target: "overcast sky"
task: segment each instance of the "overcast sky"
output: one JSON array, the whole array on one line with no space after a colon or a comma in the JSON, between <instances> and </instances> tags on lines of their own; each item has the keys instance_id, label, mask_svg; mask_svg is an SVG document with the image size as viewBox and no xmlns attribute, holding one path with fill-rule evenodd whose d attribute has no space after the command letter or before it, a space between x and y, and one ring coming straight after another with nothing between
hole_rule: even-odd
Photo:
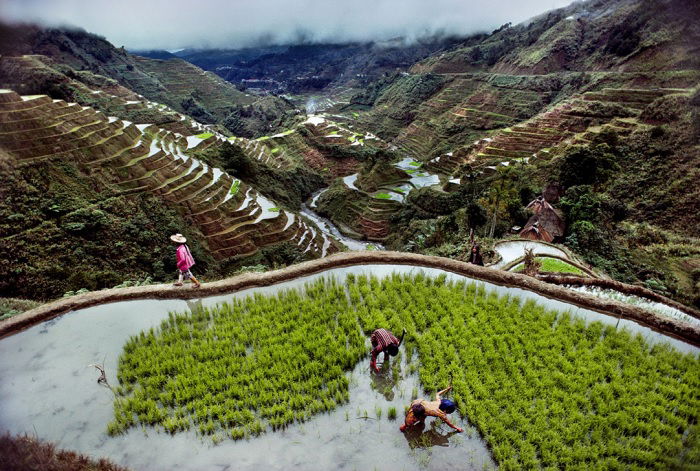
<instances>
[{"instance_id":1,"label":"overcast sky","mask_svg":"<svg viewBox=\"0 0 700 471\"><path fill-rule=\"evenodd\" d=\"M0 0L0 18L11 21L37 22L52 26L74 25L105 37L114 44L132 49L173 49L189 47L211 47L230 48L268 44L285 44L298 42L302 39L314 42L340 42L391 39L397 37L413 38L442 33L461 34L489 31L507 22L518 23L548 10L569 4L572 0L293 0L45 0Z\"/></svg>"}]
</instances>

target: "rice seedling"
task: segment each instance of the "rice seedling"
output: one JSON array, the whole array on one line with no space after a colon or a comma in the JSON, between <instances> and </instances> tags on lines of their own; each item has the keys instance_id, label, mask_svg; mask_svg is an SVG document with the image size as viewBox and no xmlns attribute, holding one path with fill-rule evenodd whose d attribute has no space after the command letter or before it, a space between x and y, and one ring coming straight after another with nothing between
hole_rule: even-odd
<instances>
[{"instance_id":1,"label":"rice seedling","mask_svg":"<svg viewBox=\"0 0 700 471\"><path fill-rule=\"evenodd\" d=\"M235 196L238 192L240 187L241 181L239 180L234 180L234 181L229 191L232 196Z\"/></svg>"},{"instance_id":2,"label":"rice seedling","mask_svg":"<svg viewBox=\"0 0 700 471\"><path fill-rule=\"evenodd\" d=\"M490 292L481 284L448 282L444 277L431 278L421 273L378 278L354 275L341 282L331 278L309 284L302 290L283 291L273 296L257 295L185 314L172 314L156 329L147 330L128 340L120 357L113 420L108 426L109 434L119 434L134 426L152 426L173 434L190 428L207 437L239 439L300 423L348 402L350 384L358 381L347 374L368 352L367 337L376 327L407 331L405 349L408 370L416 369L426 396L452 381L452 397L460 414L470 422L469 435L484 437L502 469L549 468L585 468L593 462L604 468L685 469L691 458L700 455L697 423L700 419L700 361L696 356L683 354L666 345L650 346L642 336L596 322L588 324L565 313L552 312L537 303ZM398 414L396 408L389 408L386 416L393 421ZM356 417L370 419L366 410L357 410ZM418 386L411 391L411 400L419 396ZM382 408L377 406L374 415L381 419ZM400 360L391 365L400 374Z\"/></svg>"},{"instance_id":3,"label":"rice seedling","mask_svg":"<svg viewBox=\"0 0 700 471\"><path fill-rule=\"evenodd\" d=\"M570 273L583 276L584 274L581 269L566 262L556 259L548 257L538 257L538 259L541 263L540 271L545 272L566 273ZM519 264L511 271L518 272L522 272L524 269L524 264Z\"/></svg>"},{"instance_id":4,"label":"rice seedling","mask_svg":"<svg viewBox=\"0 0 700 471\"><path fill-rule=\"evenodd\" d=\"M206 139L211 137L215 134L209 132L205 132L194 136L200 139Z\"/></svg>"}]
</instances>

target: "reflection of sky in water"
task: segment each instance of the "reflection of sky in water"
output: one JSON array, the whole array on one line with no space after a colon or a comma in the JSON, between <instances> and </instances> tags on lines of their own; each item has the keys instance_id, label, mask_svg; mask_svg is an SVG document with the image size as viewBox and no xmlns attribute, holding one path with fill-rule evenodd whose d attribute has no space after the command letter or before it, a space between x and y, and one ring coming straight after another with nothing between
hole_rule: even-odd
<instances>
[{"instance_id":1,"label":"reflection of sky in water","mask_svg":"<svg viewBox=\"0 0 700 471\"><path fill-rule=\"evenodd\" d=\"M216 446L190 432L172 436L147 428L132 429L127 435L111 438L104 433L113 415L112 394L96 383L98 372L88 364L104 361L109 382L115 386L117 361L124 343L130 336L159 325L169 311L181 311L201 305L207 306L256 292L270 294L285 288L301 288L308 282L322 276L344 277L347 273L387 275L393 272L422 272L434 276L443 271L405 266L374 265L341 268L268 287L254 288L243 292L190 301L174 300L146 300L111 303L84 309L36 326L0 341L0 429L18 433L26 432L93 456L105 456L134 469L290 469L373 469L377 463L391 464L391 469L468 469L471 461L476 469L492 462L486 449L465 419L455 417L457 424L466 428L468 432L444 438L450 430L442 424L433 431L429 422L423 434L413 439L397 432L405 407L417 382L416 376L407 376L394 385L391 380L372 379L368 372L369 358L363 359L350 374L350 403L328 414L321 414L304 424L294 425L281 432L269 432L258 438L236 442L226 440ZM639 332L650 342L667 341L681 350L699 352L696 348L633 323L572 306L516 288L509 288L478 282L500 293L535 299L552 309L568 310L575 315ZM394 405L399 413L396 421L387 420L387 412ZM457 280L464 277L447 273L448 279ZM382 407L382 418L376 421L376 410ZM407 370L405 357L401 366L404 377Z\"/></svg>"},{"instance_id":2,"label":"reflection of sky in water","mask_svg":"<svg viewBox=\"0 0 700 471\"><path fill-rule=\"evenodd\" d=\"M417 176L412 176L410 180L411 184L417 188L421 188L423 187L435 185L440 183L439 177L436 175L430 175L423 172L418 173L420 174L414 174Z\"/></svg>"},{"instance_id":3,"label":"reflection of sky in water","mask_svg":"<svg viewBox=\"0 0 700 471\"><path fill-rule=\"evenodd\" d=\"M359 191L359 189L355 186L355 182L357 179L358 175L357 173L355 174L349 175L345 177L343 177L343 181L345 185L354 190Z\"/></svg>"},{"instance_id":4,"label":"reflection of sky in water","mask_svg":"<svg viewBox=\"0 0 700 471\"><path fill-rule=\"evenodd\" d=\"M638 306L669 318L678 319L700 327L700 319L695 318L671 306L659 302L655 302L635 295L630 295L610 289L604 289L592 286L582 286L578 287L568 287L571 289L602 298L613 299L630 304Z\"/></svg>"},{"instance_id":5,"label":"reflection of sky in water","mask_svg":"<svg viewBox=\"0 0 700 471\"><path fill-rule=\"evenodd\" d=\"M535 255L556 255L561 257L568 258L567 253L561 249L545 244L527 240L515 240L496 244L494 250L503 258L493 266L500 268L517 259L523 257L526 249L534 249Z\"/></svg>"}]
</instances>

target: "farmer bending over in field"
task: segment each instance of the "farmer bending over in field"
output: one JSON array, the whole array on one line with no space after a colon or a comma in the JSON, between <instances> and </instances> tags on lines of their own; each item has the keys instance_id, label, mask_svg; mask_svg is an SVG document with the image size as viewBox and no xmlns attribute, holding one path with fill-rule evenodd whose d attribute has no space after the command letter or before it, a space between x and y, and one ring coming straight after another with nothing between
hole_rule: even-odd
<instances>
[{"instance_id":1,"label":"farmer bending over in field","mask_svg":"<svg viewBox=\"0 0 700 471\"><path fill-rule=\"evenodd\" d=\"M373 348L371 352L371 361L370 365L371 369L378 373L380 372L376 365L376 360L379 353L384 352L384 361L387 361L387 354L395 357L398 353L398 348L402 342L405 334L405 328L399 341L390 331L381 328L374 331L371 335L371 342Z\"/></svg>"},{"instance_id":2,"label":"farmer bending over in field","mask_svg":"<svg viewBox=\"0 0 700 471\"><path fill-rule=\"evenodd\" d=\"M176 252L177 262L177 266L179 273L178 282L174 283L174 286L183 286L183 278L186 280L192 280L195 288L199 288L201 285L195 277L191 273L190 269L195 263L191 253L186 243L186 239L183 235L178 233L171 236L170 238L177 246Z\"/></svg>"},{"instance_id":3,"label":"farmer bending over in field","mask_svg":"<svg viewBox=\"0 0 700 471\"><path fill-rule=\"evenodd\" d=\"M406 414L405 423L399 427L403 433L407 428L423 422L427 416L431 416L439 418L457 432L463 432L463 429L452 424L447 417L447 414L454 412L456 408L455 404L449 399L443 399L441 395L452 389L452 386L436 393L436 401L428 401L422 398L417 399L412 402Z\"/></svg>"}]
</instances>

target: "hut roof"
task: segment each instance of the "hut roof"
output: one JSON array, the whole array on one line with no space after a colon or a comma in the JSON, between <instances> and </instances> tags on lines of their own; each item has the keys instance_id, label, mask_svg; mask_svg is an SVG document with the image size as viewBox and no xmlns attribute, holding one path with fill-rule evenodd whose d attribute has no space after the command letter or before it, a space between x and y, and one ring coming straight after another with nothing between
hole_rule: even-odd
<instances>
[{"instance_id":1,"label":"hut roof","mask_svg":"<svg viewBox=\"0 0 700 471\"><path fill-rule=\"evenodd\" d=\"M540 196L531 202L526 208L532 211L534 214L528 221L521 234L531 226L537 223L539 231L544 230L553 238L564 236L565 227L565 223L560 211L554 208L550 203L546 201L544 197Z\"/></svg>"},{"instance_id":2,"label":"hut roof","mask_svg":"<svg viewBox=\"0 0 700 471\"><path fill-rule=\"evenodd\" d=\"M538 221L532 222L533 218L537 218L537 215L534 215L525 227L519 234L522 238L533 240L542 240L548 242L553 242L554 237L547 229L541 226Z\"/></svg>"}]
</instances>

